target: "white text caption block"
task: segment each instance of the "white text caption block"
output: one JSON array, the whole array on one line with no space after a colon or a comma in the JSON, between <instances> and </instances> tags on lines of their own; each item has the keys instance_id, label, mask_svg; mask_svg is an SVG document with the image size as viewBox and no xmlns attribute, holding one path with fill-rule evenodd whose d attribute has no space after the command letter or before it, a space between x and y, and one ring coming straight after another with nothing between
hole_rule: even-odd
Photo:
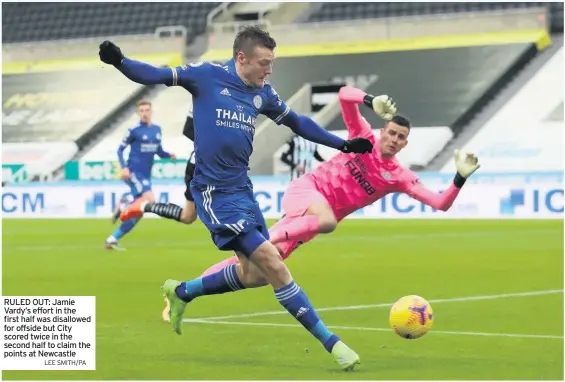
<instances>
[{"instance_id":1,"label":"white text caption block","mask_svg":"<svg viewBox=\"0 0 565 382\"><path fill-rule=\"evenodd\" d=\"M95 370L95 296L2 296L2 303L2 351L3 357L2 370Z\"/></svg>"}]
</instances>

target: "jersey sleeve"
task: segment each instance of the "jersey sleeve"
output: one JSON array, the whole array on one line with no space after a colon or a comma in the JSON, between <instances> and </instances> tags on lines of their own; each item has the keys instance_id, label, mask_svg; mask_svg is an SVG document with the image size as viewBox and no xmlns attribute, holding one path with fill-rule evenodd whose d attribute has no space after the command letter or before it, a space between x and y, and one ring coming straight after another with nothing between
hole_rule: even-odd
<instances>
[{"instance_id":1,"label":"jersey sleeve","mask_svg":"<svg viewBox=\"0 0 565 382\"><path fill-rule=\"evenodd\" d=\"M348 139L352 139L357 137L366 138L370 137L372 134L371 126L361 114L358 105L363 103L363 99L366 93L359 89L348 86L343 86L339 92L339 99L342 112L342 117L348 130Z\"/></svg>"},{"instance_id":2,"label":"jersey sleeve","mask_svg":"<svg viewBox=\"0 0 565 382\"><path fill-rule=\"evenodd\" d=\"M210 63L204 62L198 62L171 68L173 77L171 86L180 86L188 90L195 98L204 85L208 80L210 76Z\"/></svg>"},{"instance_id":3,"label":"jersey sleeve","mask_svg":"<svg viewBox=\"0 0 565 382\"><path fill-rule=\"evenodd\" d=\"M446 211L450 208L460 192L460 188L458 188L452 183L448 189L441 193L437 193L425 187L417 176L412 172L408 170L404 180L402 183L402 187L404 192L413 198L437 210Z\"/></svg>"},{"instance_id":4,"label":"jersey sleeve","mask_svg":"<svg viewBox=\"0 0 565 382\"><path fill-rule=\"evenodd\" d=\"M132 128L128 129L121 142L118 148L117 152L118 158L121 168L126 168L125 161L123 154L126 147L134 142L135 139L134 134L134 130L135 129Z\"/></svg>"},{"instance_id":5,"label":"jersey sleeve","mask_svg":"<svg viewBox=\"0 0 565 382\"><path fill-rule=\"evenodd\" d=\"M267 85L267 101L265 107L260 112L276 123L280 125L285 116L291 111L290 107L283 101L275 90L271 85Z\"/></svg>"}]
</instances>

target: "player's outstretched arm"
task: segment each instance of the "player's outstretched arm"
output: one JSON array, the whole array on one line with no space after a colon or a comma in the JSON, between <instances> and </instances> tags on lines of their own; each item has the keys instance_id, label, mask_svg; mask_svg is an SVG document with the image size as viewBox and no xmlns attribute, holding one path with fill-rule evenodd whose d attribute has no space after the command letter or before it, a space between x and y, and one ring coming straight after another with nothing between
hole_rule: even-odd
<instances>
[{"instance_id":1,"label":"player's outstretched arm","mask_svg":"<svg viewBox=\"0 0 565 382\"><path fill-rule=\"evenodd\" d=\"M114 66L123 73L126 77L135 82L145 85L149 85L162 84L170 86L174 84L174 71L170 68L158 68L151 65L130 59L124 56L119 47L110 41L104 41L99 48L99 54L101 61Z\"/></svg>"},{"instance_id":2,"label":"player's outstretched arm","mask_svg":"<svg viewBox=\"0 0 565 382\"><path fill-rule=\"evenodd\" d=\"M161 158L167 158L176 159L172 157L174 156L173 154L168 152L164 150L162 146L160 145L157 151L157 155Z\"/></svg>"},{"instance_id":3,"label":"player's outstretched arm","mask_svg":"<svg viewBox=\"0 0 565 382\"><path fill-rule=\"evenodd\" d=\"M350 86L343 86L339 92L339 99L342 112L342 117L349 132L349 137L361 136L366 137L371 135L371 126L361 114L358 105L364 103L364 98L368 94L361 90Z\"/></svg>"},{"instance_id":4,"label":"player's outstretched arm","mask_svg":"<svg viewBox=\"0 0 565 382\"><path fill-rule=\"evenodd\" d=\"M126 134L119 146L117 150L117 155L121 170L121 179L125 179L129 178L129 170L126 165L124 157L124 151L126 147L132 143L134 139L132 134L132 130L129 128Z\"/></svg>"},{"instance_id":5,"label":"player's outstretched arm","mask_svg":"<svg viewBox=\"0 0 565 382\"><path fill-rule=\"evenodd\" d=\"M133 134L132 133L132 129L128 129L125 135L119 145L117 151L118 160L122 169L123 169L127 166L126 165L124 157L124 151L128 145L129 145L133 142L134 138Z\"/></svg>"},{"instance_id":6,"label":"player's outstretched arm","mask_svg":"<svg viewBox=\"0 0 565 382\"><path fill-rule=\"evenodd\" d=\"M352 86L343 86L339 92L339 98L344 122L348 129L350 137L361 136L365 137L371 135L371 126L361 114L357 105L364 104L370 108L380 117L385 120L390 120L396 112L396 106L394 102L389 96L383 95L376 97Z\"/></svg>"},{"instance_id":7,"label":"player's outstretched arm","mask_svg":"<svg viewBox=\"0 0 565 382\"><path fill-rule=\"evenodd\" d=\"M450 208L457 197L467 178L473 174L480 166L477 157L471 153L467 153L462 156L458 150L455 151L455 160L457 171L452 184L444 193L436 193L428 189L424 186L416 179L410 183L406 193L415 199L438 210L446 211Z\"/></svg>"},{"instance_id":8,"label":"player's outstretched arm","mask_svg":"<svg viewBox=\"0 0 565 382\"><path fill-rule=\"evenodd\" d=\"M122 169L126 167L124 156L124 151L126 146L120 144L117 151L118 160Z\"/></svg>"},{"instance_id":9,"label":"player's outstretched arm","mask_svg":"<svg viewBox=\"0 0 565 382\"><path fill-rule=\"evenodd\" d=\"M291 128L292 131L306 139L326 146L331 147L346 153L368 153L372 151L373 147L371 142L364 138L356 138L349 140L345 140L335 135L330 133L316 123L315 121L308 117L303 115L299 115L292 110L290 110L286 116L280 121L285 125Z\"/></svg>"}]
</instances>

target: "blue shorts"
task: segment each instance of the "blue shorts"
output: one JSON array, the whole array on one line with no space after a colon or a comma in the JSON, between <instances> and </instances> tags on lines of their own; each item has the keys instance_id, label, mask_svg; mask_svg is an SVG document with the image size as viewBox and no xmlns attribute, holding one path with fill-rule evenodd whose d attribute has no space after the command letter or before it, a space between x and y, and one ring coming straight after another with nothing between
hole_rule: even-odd
<instances>
[{"instance_id":1,"label":"blue shorts","mask_svg":"<svg viewBox=\"0 0 565 382\"><path fill-rule=\"evenodd\" d=\"M269 239L268 228L258 203L254 200L252 184L235 190L217 189L213 186L197 185L193 179L190 186L198 216L208 229L215 245L221 250L232 250L240 252L249 257L261 244Z\"/></svg>"},{"instance_id":2,"label":"blue shorts","mask_svg":"<svg viewBox=\"0 0 565 382\"><path fill-rule=\"evenodd\" d=\"M131 193L135 198L137 198L147 191L151 191L152 189L151 179L150 178L138 173L131 172L130 179L124 182L130 187Z\"/></svg>"}]
</instances>

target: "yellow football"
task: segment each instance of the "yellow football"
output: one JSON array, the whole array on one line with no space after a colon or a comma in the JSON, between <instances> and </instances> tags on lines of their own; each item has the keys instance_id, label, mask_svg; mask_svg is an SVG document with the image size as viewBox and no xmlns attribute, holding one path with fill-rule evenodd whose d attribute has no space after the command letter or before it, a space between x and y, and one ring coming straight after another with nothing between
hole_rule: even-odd
<instances>
[{"instance_id":1,"label":"yellow football","mask_svg":"<svg viewBox=\"0 0 565 382\"><path fill-rule=\"evenodd\" d=\"M389 322L392 329L401 337L407 339L417 339L425 335L432 327L434 319L432 308L428 301L421 297L416 295L409 295L401 298L393 304L390 311L389 318Z\"/></svg>"}]
</instances>

